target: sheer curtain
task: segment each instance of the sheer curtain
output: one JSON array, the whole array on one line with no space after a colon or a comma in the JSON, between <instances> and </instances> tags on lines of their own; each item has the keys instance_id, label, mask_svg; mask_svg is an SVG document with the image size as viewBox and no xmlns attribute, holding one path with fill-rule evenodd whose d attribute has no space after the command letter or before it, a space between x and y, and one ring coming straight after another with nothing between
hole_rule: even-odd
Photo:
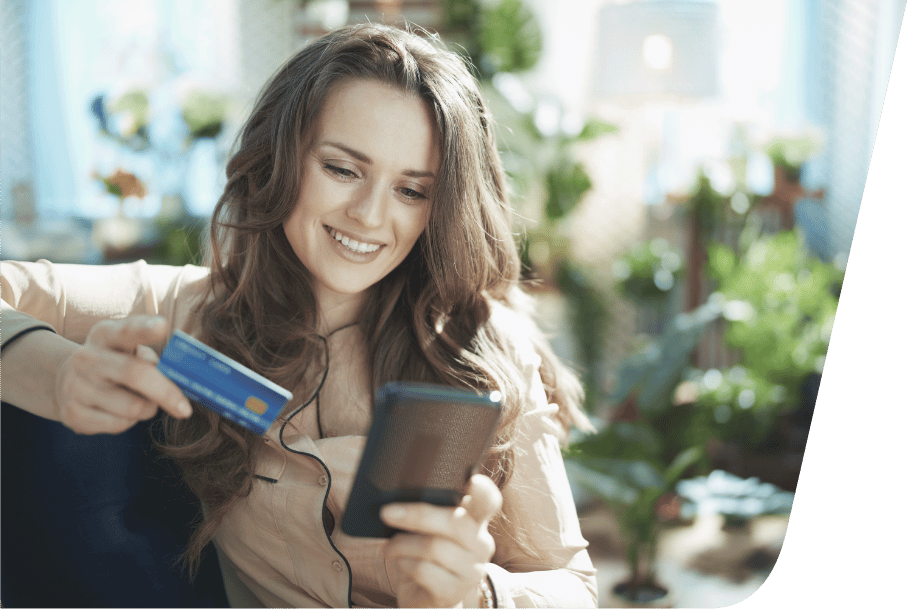
<instances>
[{"instance_id":1,"label":"sheer curtain","mask_svg":"<svg viewBox=\"0 0 908 609\"><path fill-rule=\"evenodd\" d=\"M27 113L17 128L26 131L29 156L30 173L39 215L50 217L76 216L95 217L109 215L116 208L114 199L102 195L100 186L91 176L95 170L105 175L120 166L146 180L150 194L134 212L144 216L156 213L165 184L160 183L159 164L150 154L128 152L99 133L96 119L90 111L91 100L100 94L111 96L137 86L151 90L151 112L176 110L170 107L156 108L154 96L173 87L180 77L229 86L237 82L236 2L232 0L136 0L126 3L109 0L18 0L8 0L3 12L17 17L22 36L23 59L18 80L26 87ZM193 159L193 171L200 177L192 183L208 187L191 198L190 210L205 214L213 205L217 169L210 154L207 159ZM11 144L17 126L12 126L4 131L4 149ZM178 147L166 133L160 136L163 147Z\"/></svg>"}]
</instances>

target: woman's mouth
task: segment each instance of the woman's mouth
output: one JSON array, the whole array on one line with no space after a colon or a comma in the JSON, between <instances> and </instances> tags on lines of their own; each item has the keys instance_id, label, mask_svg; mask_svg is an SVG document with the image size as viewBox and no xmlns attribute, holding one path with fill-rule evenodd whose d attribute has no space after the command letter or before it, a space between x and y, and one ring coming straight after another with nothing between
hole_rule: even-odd
<instances>
[{"instance_id":1,"label":"woman's mouth","mask_svg":"<svg viewBox=\"0 0 908 609\"><path fill-rule=\"evenodd\" d=\"M381 248L383 244L369 243L358 241L347 235L325 224L325 228L329 234L334 239L348 250L355 253L364 254L369 254L374 252Z\"/></svg>"}]
</instances>

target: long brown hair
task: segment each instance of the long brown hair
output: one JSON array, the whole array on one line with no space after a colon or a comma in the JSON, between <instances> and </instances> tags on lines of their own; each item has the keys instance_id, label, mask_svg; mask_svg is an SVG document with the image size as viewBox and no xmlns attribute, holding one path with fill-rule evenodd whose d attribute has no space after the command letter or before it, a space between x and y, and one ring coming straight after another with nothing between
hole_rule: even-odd
<instances>
[{"instance_id":1,"label":"long brown hair","mask_svg":"<svg viewBox=\"0 0 908 609\"><path fill-rule=\"evenodd\" d=\"M526 297L519 286L520 262L511 226L506 181L497 149L492 119L474 78L460 57L442 48L435 39L385 25L347 26L324 36L295 55L268 82L252 110L227 169L227 186L213 213L208 260L211 272L207 294L196 311L202 341L286 388L299 388L312 366L320 366L323 343L316 331L316 305L308 272L292 250L281 226L297 202L310 135L331 90L345 78L377 79L425 102L434 116L440 150L440 169L434 185L428 226L404 262L373 287L359 320L372 364L372 389L392 380L424 381L483 390L497 389L505 396L500 427L486 466L487 473L503 488L513 468L513 432L528 401L514 341L492 319L492 308L502 308L526 320L525 329L542 359L541 374L550 402L560 404L558 418L565 427L590 425L579 408L582 390L575 377L558 362L522 308ZM207 517L195 531L184 556L192 572L232 502L251 493L258 436L200 407L189 420L167 419L163 450L178 462L188 484L206 507Z\"/></svg>"}]
</instances>

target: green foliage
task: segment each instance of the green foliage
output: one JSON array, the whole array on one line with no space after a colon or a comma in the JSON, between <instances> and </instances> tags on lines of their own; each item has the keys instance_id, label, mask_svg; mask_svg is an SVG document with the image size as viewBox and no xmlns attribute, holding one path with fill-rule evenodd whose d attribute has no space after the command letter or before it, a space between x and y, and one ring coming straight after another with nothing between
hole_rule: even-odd
<instances>
[{"instance_id":1,"label":"green foliage","mask_svg":"<svg viewBox=\"0 0 908 609\"><path fill-rule=\"evenodd\" d=\"M612 402L621 403L634 395L637 408L643 415L657 415L671 407L674 393L690 366L691 356L704 330L723 316L725 310L714 304L705 304L693 312L680 314L669 326L663 335L654 341L643 351L626 358L618 368L615 387L611 395Z\"/></svg>"},{"instance_id":2,"label":"green foliage","mask_svg":"<svg viewBox=\"0 0 908 609\"><path fill-rule=\"evenodd\" d=\"M597 139L606 135L614 134L618 132L618 127L612 123L607 122L594 117L588 119L581 131L576 137L576 141L589 141Z\"/></svg>"},{"instance_id":3,"label":"green foliage","mask_svg":"<svg viewBox=\"0 0 908 609\"><path fill-rule=\"evenodd\" d=\"M519 0L505 0L489 3L472 0L445 0L442 5L444 27L453 39L464 38L461 45L464 53L478 71L481 78L487 79L499 72L520 72L528 70L535 66L542 54L542 32L532 12Z\"/></svg>"},{"instance_id":4,"label":"green foliage","mask_svg":"<svg viewBox=\"0 0 908 609\"><path fill-rule=\"evenodd\" d=\"M689 372L691 355L703 331L723 315L722 307L708 303L692 313L678 316L663 335L651 343L647 349L626 359L619 368L616 387L611 396L614 402L634 401L640 417L632 421L616 420L597 434L580 439L571 445L568 458L575 480L613 507L626 537L626 559L631 569L631 583L636 586L653 582L652 561L661 524L656 509L657 501L672 489L676 483L696 465L704 460L707 436L697 426L700 412L683 405L674 405L673 400L676 389ZM685 433L675 433L676 423Z\"/></svg>"},{"instance_id":5,"label":"green foliage","mask_svg":"<svg viewBox=\"0 0 908 609\"><path fill-rule=\"evenodd\" d=\"M502 0L497 3L481 7L481 27L479 31L479 41L484 54L495 71L518 72L528 70L537 64L542 52L542 33L538 23L529 9L519 0Z\"/></svg>"},{"instance_id":6,"label":"green foliage","mask_svg":"<svg viewBox=\"0 0 908 609\"><path fill-rule=\"evenodd\" d=\"M564 159L562 161L548 170L545 177L545 183L548 196L545 207L545 216L552 221L561 219L572 211L592 185L589 175L582 163Z\"/></svg>"},{"instance_id":7,"label":"green foliage","mask_svg":"<svg viewBox=\"0 0 908 609\"><path fill-rule=\"evenodd\" d=\"M696 185L692 194L688 200L687 205L699 232L709 238L714 232L718 219L724 214L727 203L727 199L713 188L711 181L702 169L698 173Z\"/></svg>"},{"instance_id":8,"label":"green foliage","mask_svg":"<svg viewBox=\"0 0 908 609\"><path fill-rule=\"evenodd\" d=\"M657 238L637 246L613 264L613 274L624 294L639 301L664 300L683 273L682 261L679 253L671 247L665 239Z\"/></svg>"},{"instance_id":9,"label":"green foliage","mask_svg":"<svg viewBox=\"0 0 908 609\"><path fill-rule=\"evenodd\" d=\"M668 464L658 458L658 437L645 425L623 422L616 422L599 434L572 446L574 454L569 463L574 479L611 506L619 520L626 539L625 558L631 570L631 586L640 586L653 583L654 575L652 569L658 535L662 524L656 512L657 501L673 489L675 485L703 455L702 447L692 447L678 454Z\"/></svg>"},{"instance_id":10,"label":"green foliage","mask_svg":"<svg viewBox=\"0 0 908 609\"><path fill-rule=\"evenodd\" d=\"M604 295L585 270L572 263L566 261L561 267L557 280L558 286L562 293L568 295L571 303L570 326L573 330L586 367L583 378L584 385L586 389L586 405L588 410L593 410L599 399L599 393L595 365L600 355L602 339L605 335L608 312Z\"/></svg>"},{"instance_id":11,"label":"green foliage","mask_svg":"<svg viewBox=\"0 0 908 609\"><path fill-rule=\"evenodd\" d=\"M825 134L815 129L807 129L800 133L786 134L778 134L769 140L763 149L775 166L782 168L789 180L795 181L799 179L802 166L806 161L815 156L822 150L826 143Z\"/></svg>"},{"instance_id":12,"label":"green foliage","mask_svg":"<svg viewBox=\"0 0 908 609\"><path fill-rule=\"evenodd\" d=\"M739 351L742 365L769 382L781 385L794 394L803 378L822 369L834 320L843 273L832 264L822 262L809 254L800 235L793 230L757 240L739 260L727 246L713 245L709 252L709 272L718 284L718 291L727 301L737 301L739 314L729 323L726 333L726 343Z\"/></svg>"},{"instance_id":13,"label":"green foliage","mask_svg":"<svg viewBox=\"0 0 908 609\"><path fill-rule=\"evenodd\" d=\"M164 220L157 220L156 227L159 237L154 253L148 260L150 264L161 264L177 266L202 263L202 240L206 223L200 219L191 219L186 217Z\"/></svg>"},{"instance_id":14,"label":"green foliage","mask_svg":"<svg viewBox=\"0 0 908 609\"><path fill-rule=\"evenodd\" d=\"M739 257L727 245L710 246L708 270L717 283L717 291L732 312L725 330L725 342L739 354L739 366L725 371L707 371L698 380L698 402L712 414L715 431L720 438L736 441L753 449L769 434L778 416L796 407L801 385L808 375L821 372L824 364L844 273L835 266L812 257L796 231L785 231L772 236L759 238Z\"/></svg>"},{"instance_id":15,"label":"green foliage","mask_svg":"<svg viewBox=\"0 0 908 609\"><path fill-rule=\"evenodd\" d=\"M707 417L702 422L704 426L710 428L717 437L723 440L736 442L750 448L754 448L767 437L776 421L779 412L785 408L789 394L785 387L773 383L753 370L739 365L725 371L713 370L698 373L691 381L696 385L698 410Z\"/></svg>"},{"instance_id":16,"label":"green foliage","mask_svg":"<svg viewBox=\"0 0 908 609\"><path fill-rule=\"evenodd\" d=\"M190 140L196 140L205 138L214 139L220 134L225 123L229 99L226 95L204 91L195 91L188 95L182 106L182 117L187 126Z\"/></svg>"}]
</instances>

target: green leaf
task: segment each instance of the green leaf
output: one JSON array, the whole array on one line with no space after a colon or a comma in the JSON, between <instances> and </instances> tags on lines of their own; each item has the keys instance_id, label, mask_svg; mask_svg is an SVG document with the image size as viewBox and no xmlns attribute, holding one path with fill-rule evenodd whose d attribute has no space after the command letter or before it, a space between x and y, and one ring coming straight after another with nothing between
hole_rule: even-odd
<instances>
[{"instance_id":1,"label":"green leaf","mask_svg":"<svg viewBox=\"0 0 908 609\"><path fill-rule=\"evenodd\" d=\"M504 0L483 9L479 37L481 51L492 63L496 71L511 72L518 72L530 69L537 63L542 53L542 31L532 12L519 0Z\"/></svg>"},{"instance_id":2,"label":"green leaf","mask_svg":"<svg viewBox=\"0 0 908 609\"><path fill-rule=\"evenodd\" d=\"M666 470L664 476L667 487L672 487L688 468L700 460L703 455L703 451L701 447L694 446L678 454Z\"/></svg>"},{"instance_id":3,"label":"green leaf","mask_svg":"<svg viewBox=\"0 0 908 609\"><path fill-rule=\"evenodd\" d=\"M553 221L562 218L572 211L579 202L584 193L591 188L592 183L587 172L581 163L575 162L566 165L563 163L548 171L546 178L546 185L548 193L548 198L545 209L547 218Z\"/></svg>"},{"instance_id":4,"label":"green leaf","mask_svg":"<svg viewBox=\"0 0 908 609\"><path fill-rule=\"evenodd\" d=\"M619 131L618 126L612 123L607 122L597 118L591 118L586 123L581 131L575 138L580 141L587 141L596 139L605 135L616 133Z\"/></svg>"},{"instance_id":5,"label":"green leaf","mask_svg":"<svg viewBox=\"0 0 908 609\"><path fill-rule=\"evenodd\" d=\"M590 491L600 498L610 503L629 505L638 499L639 493L613 476L601 472L574 461L568 461L565 466L571 471L573 479L582 486Z\"/></svg>"},{"instance_id":6,"label":"green leaf","mask_svg":"<svg viewBox=\"0 0 908 609\"><path fill-rule=\"evenodd\" d=\"M597 434L582 438L571 444L571 457L584 462L592 459L601 458L636 459L652 461L658 457L662 448L661 440L658 434L649 426L627 421L615 421Z\"/></svg>"}]
</instances>

